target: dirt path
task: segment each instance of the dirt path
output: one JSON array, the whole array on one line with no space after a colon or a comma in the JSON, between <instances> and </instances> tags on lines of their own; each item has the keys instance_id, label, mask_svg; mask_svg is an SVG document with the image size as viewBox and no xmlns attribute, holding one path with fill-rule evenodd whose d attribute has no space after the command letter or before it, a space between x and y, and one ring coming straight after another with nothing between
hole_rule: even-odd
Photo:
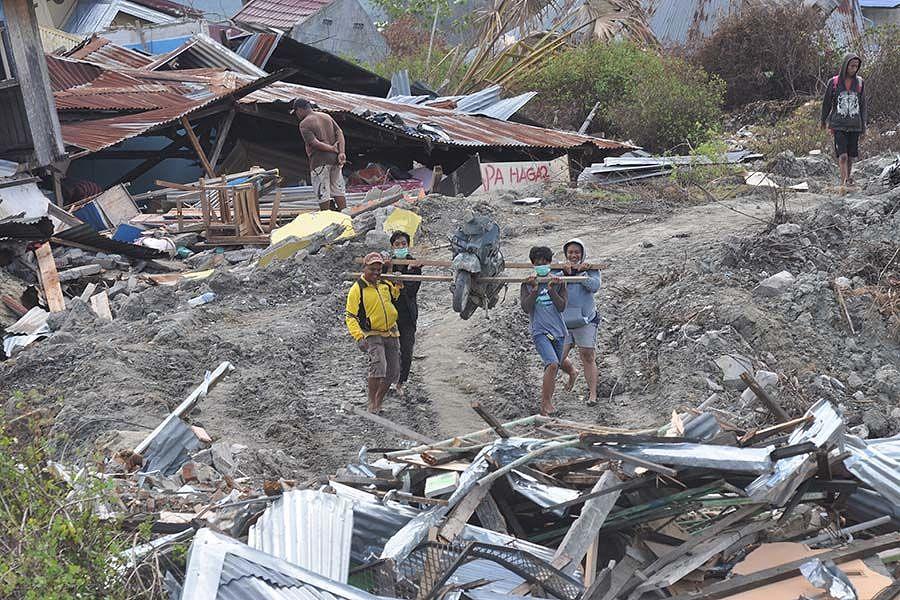
<instances>
[{"instance_id":1,"label":"dirt path","mask_svg":"<svg viewBox=\"0 0 900 600\"><path fill-rule=\"evenodd\" d=\"M546 245L557 251L565 241L573 237L581 237L589 249L589 257L610 263L604 271L604 285L629 280L640 275L636 266L664 253L676 252L686 238L693 242L720 240L727 234L749 228L757 228L772 215L772 204L753 200L737 199L723 202L688 207L660 220L657 216L642 214L591 214L570 208L550 207L535 210L514 218L535 231L505 240L504 251L509 260L525 260L531 246ZM497 377L509 377L510 364L504 364L501 348L491 348L486 352L474 353L478 332L487 325L487 319L503 318L502 312L487 313L480 311L466 322L449 310L448 289L439 285L427 285L420 291L420 320L413 374L430 400L436 418L435 429L441 434L449 436L484 427L484 423L470 408L471 401L478 399L489 405L496 392L494 381ZM822 198L809 194L798 194L791 200L790 211L803 211L815 206ZM628 409L639 419L645 419L644 413L653 411L652 407L635 406ZM523 377L533 376L530 365L515 365ZM504 306L514 301L508 297ZM511 287L508 295L517 291Z\"/></svg>"}]
</instances>

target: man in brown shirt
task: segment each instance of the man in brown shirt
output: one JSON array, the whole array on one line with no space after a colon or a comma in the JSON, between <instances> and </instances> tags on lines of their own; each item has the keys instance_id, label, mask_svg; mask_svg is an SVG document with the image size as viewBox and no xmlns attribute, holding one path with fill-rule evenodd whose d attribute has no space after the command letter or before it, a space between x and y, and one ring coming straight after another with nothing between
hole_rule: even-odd
<instances>
[{"instance_id":1,"label":"man in brown shirt","mask_svg":"<svg viewBox=\"0 0 900 600\"><path fill-rule=\"evenodd\" d=\"M346 160L344 135L340 128L330 115L314 111L310 102L302 98L294 99L292 111L300 122L299 129L305 143L308 158L312 186L316 192L321 210L335 210L340 211L346 208L345 188L341 169Z\"/></svg>"}]
</instances>

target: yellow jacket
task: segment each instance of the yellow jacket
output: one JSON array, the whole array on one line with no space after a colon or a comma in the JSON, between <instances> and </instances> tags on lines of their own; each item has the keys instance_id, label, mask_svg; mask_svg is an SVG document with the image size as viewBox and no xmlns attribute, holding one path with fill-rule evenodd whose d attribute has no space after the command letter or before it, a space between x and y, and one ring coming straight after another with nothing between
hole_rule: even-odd
<instances>
[{"instance_id":1,"label":"yellow jacket","mask_svg":"<svg viewBox=\"0 0 900 600\"><path fill-rule=\"evenodd\" d=\"M350 334L356 341L374 335L386 337L396 337L400 335L397 326L398 311L392 302L400 296L400 289L389 281L381 280L375 284L371 284L360 277L359 281L363 287L363 297L365 312L371 326L371 330L365 331L362 327L358 316L360 300L360 286L355 282L351 287L347 296L346 309L346 324Z\"/></svg>"}]
</instances>

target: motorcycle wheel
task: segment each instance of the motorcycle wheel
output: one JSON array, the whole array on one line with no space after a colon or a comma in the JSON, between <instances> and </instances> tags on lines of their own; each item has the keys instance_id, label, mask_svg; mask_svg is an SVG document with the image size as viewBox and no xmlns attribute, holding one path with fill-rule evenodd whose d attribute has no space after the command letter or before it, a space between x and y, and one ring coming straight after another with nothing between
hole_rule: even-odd
<instances>
[{"instance_id":1,"label":"motorcycle wheel","mask_svg":"<svg viewBox=\"0 0 900 600\"><path fill-rule=\"evenodd\" d=\"M479 306L475 302L469 301L465 307L463 311L460 312L460 317L464 320L466 320L472 316Z\"/></svg>"},{"instance_id":2,"label":"motorcycle wheel","mask_svg":"<svg viewBox=\"0 0 900 600\"><path fill-rule=\"evenodd\" d=\"M470 291L471 287L471 273L464 271L459 271L456 275L453 291L453 296L452 303L454 311L461 314L466 308L469 302Z\"/></svg>"}]
</instances>

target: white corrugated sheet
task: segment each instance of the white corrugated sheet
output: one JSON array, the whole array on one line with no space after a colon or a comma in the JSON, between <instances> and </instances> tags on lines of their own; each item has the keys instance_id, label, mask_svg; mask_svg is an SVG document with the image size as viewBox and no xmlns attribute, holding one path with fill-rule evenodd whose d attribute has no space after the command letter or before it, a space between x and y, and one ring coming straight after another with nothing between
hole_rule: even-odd
<instances>
[{"instance_id":1,"label":"white corrugated sheet","mask_svg":"<svg viewBox=\"0 0 900 600\"><path fill-rule=\"evenodd\" d=\"M353 507L351 502L335 495L311 490L296 490L287 492L269 508L249 531L248 544L252 547L336 581L346 583L348 577L353 528Z\"/></svg>"}]
</instances>

